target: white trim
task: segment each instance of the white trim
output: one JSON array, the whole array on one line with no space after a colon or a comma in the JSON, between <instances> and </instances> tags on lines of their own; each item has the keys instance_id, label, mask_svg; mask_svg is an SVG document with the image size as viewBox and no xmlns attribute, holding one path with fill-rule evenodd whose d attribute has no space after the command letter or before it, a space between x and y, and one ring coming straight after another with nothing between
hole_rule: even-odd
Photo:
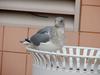
<instances>
[{"instance_id":1,"label":"white trim","mask_svg":"<svg viewBox=\"0 0 100 75\"><path fill-rule=\"evenodd\" d=\"M51 1L47 0L49 1L44 0L46 1L41 0L43 1L32 0L30 1L0 1L0 9L12 10L23 11L39 12L41 12L54 13L63 14L67 14L74 15L74 1L69 0L67 1L68 0L64 1L59 0L61 1Z\"/></svg>"}]
</instances>

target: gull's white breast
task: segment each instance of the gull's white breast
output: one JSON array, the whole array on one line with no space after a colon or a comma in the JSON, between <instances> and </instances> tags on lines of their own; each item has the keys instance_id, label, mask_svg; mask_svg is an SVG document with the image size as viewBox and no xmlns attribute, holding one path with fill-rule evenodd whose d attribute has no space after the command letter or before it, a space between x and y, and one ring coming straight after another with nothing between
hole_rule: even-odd
<instances>
[{"instance_id":1,"label":"gull's white breast","mask_svg":"<svg viewBox=\"0 0 100 75\"><path fill-rule=\"evenodd\" d=\"M59 47L56 47L58 46L53 43L51 42L53 41L51 41L44 43L40 43L40 45L38 47L39 50L48 51L54 51L58 50Z\"/></svg>"}]
</instances>

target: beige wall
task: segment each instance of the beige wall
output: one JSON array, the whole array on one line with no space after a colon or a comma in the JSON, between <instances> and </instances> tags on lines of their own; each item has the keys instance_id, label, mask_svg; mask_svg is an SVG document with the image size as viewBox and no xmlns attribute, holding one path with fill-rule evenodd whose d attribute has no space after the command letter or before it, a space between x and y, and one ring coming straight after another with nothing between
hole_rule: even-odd
<instances>
[{"instance_id":1,"label":"beige wall","mask_svg":"<svg viewBox=\"0 0 100 75\"><path fill-rule=\"evenodd\" d=\"M80 26L80 36L79 45L85 46L100 47L100 0L82 0L81 15L81 19L80 23L81 21Z\"/></svg>"}]
</instances>

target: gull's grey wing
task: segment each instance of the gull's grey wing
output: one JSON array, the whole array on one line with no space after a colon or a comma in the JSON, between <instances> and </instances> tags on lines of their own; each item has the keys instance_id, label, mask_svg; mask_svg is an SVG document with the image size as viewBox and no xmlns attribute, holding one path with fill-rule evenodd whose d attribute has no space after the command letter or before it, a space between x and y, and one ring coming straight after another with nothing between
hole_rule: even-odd
<instances>
[{"instance_id":1,"label":"gull's grey wing","mask_svg":"<svg viewBox=\"0 0 100 75\"><path fill-rule=\"evenodd\" d=\"M41 42L44 43L49 41L51 37L51 35L50 35L52 31L52 26L48 26L40 30L34 35L30 38L30 40L33 44L37 46L40 45Z\"/></svg>"}]
</instances>

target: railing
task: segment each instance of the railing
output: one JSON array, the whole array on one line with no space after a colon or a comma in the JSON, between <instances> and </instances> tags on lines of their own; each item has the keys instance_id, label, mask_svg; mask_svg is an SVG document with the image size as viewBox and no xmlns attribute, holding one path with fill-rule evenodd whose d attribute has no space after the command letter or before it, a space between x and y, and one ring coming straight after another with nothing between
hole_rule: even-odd
<instances>
[{"instance_id":1,"label":"railing","mask_svg":"<svg viewBox=\"0 0 100 75\"><path fill-rule=\"evenodd\" d=\"M40 50L36 50L29 48L27 48L27 51L32 54L33 58L33 62L34 60L33 64L39 66L40 66L47 69L52 70L68 71L85 72L100 73L100 48L94 48L86 47L70 46L64 46L62 52L63 50L62 54L59 50L56 52L48 52Z\"/></svg>"}]
</instances>

